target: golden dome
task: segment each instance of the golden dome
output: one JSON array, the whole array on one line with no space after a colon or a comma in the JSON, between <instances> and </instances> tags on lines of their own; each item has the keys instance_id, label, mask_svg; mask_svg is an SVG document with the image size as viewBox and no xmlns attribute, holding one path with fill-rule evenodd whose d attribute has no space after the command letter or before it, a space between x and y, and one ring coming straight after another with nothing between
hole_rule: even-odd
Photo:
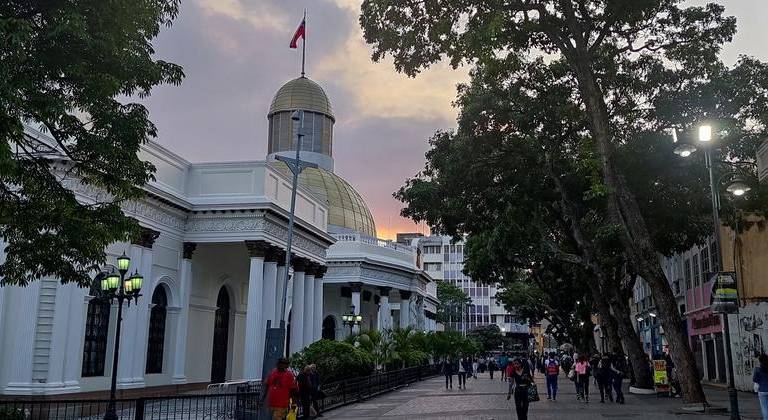
<instances>
[{"instance_id":1,"label":"golden dome","mask_svg":"<svg viewBox=\"0 0 768 420\"><path fill-rule=\"evenodd\" d=\"M328 204L328 224L350 229L372 237L376 237L376 229L373 217L365 202L357 191L346 181L332 172L319 168L308 168L303 170L299 177L299 185L309 189L321 200ZM289 175L291 174L287 166L280 161L271 163L279 170Z\"/></svg>"},{"instance_id":2,"label":"golden dome","mask_svg":"<svg viewBox=\"0 0 768 420\"><path fill-rule=\"evenodd\" d=\"M322 87L315 82L305 77L299 77L288 82L281 87L275 95L273 99L269 110L268 117L278 112L285 111L292 111L296 109L301 109L324 114L335 120L329 99Z\"/></svg>"}]
</instances>

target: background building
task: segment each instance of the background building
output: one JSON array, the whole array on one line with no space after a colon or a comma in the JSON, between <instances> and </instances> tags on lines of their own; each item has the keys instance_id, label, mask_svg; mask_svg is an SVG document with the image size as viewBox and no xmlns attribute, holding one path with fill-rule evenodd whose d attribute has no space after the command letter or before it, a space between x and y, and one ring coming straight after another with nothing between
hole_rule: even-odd
<instances>
[{"instance_id":1,"label":"background building","mask_svg":"<svg viewBox=\"0 0 768 420\"><path fill-rule=\"evenodd\" d=\"M475 327L484 325L495 324L506 334L530 334L529 326L520 322L512 313L507 312L502 304L495 299L497 287L476 282L462 272L464 267L464 242L451 243L451 237L437 235L424 237L419 234L407 234L414 236L411 242L412 246L418 248L423 262L423 270L437 281L443 281L456 286L464 290L473 302L466 310L466 314L463 319L453 320L445 325L446 330L469 331Z\"/></svg>"}]
</instances>

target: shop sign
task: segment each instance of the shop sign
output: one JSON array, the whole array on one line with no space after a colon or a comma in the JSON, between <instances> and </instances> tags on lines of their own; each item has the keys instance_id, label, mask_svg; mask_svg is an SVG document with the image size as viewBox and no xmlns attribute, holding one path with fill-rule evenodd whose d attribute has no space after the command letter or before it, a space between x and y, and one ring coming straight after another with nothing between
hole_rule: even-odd
<instances>
[{"instance_id":1,"label":"shop sign","mask_svg":"<svg viewBox=\"0 0 768 420\"><path fill-rule=\"evenodd\" d=\"M669 392L669 383L667 373L667 365L665 360L653 360L654 382L654 386L657 392Z\"/></svg>"},{"instance_id":2,"label":"shop sign","mask_svg":"<svg viewBox=\"0 0 768 420\"><path fill-rule=\"evenodd\" d=\"M736 272L714 272L710 278L712 282L712 290L710 304L710 308L713 313L736 313L738 309L738 300L736 276Z\"/></svg>"}]
</instances>

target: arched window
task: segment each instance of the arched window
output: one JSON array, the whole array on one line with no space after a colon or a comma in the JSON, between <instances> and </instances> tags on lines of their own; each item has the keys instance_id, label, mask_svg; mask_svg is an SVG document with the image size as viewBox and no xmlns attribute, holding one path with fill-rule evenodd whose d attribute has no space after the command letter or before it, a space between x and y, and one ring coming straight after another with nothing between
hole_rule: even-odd
<instances>
[{"instance_id":1,"label":"arched window","mask_svg":"<svg viewBox=\"0 0 768 420\"><path fill-rule=\"evenodd\" d=\"M107 300L102 298L102 294L100 284L104 274L99 274L93 281L89 294L92 298L88 304L85 328L85 332L83 354L81 373L82 377L104 376L111 303Z\"/></svg>"},{"instance_id":2,"label":"arched window","mask_svg":"<svg viewBox=\"0 0 768 420\"><path fill-rule=\"evenodd\" d=\"M323 320L322 327L322 339L332 340L336 340L336 323L333 317L329 315Z\"/></svg>"},{"instance_id":3,"label":"arched window","mask_svg":"<svg viewBox=\"0 0 768 420\"><path fill-rule=\"evenodd\" d=\"M155 289L152 296L152 305L149 324L148 341L146 365L146 374L152 374L162 373L165 335L165 329L167 310L167 297L165 289L162 285L158 285Z\"/></svg>"}]
</instances>

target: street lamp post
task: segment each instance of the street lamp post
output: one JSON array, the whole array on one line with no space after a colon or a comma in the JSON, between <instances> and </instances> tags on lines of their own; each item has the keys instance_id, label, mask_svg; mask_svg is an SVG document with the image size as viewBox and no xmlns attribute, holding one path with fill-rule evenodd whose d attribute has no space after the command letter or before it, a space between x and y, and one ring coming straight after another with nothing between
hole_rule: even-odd
<instances>
[{"instance_id":1,"label":"street lamp post","mask_svg":"<svg viewBox=\"0 0 768 420\"><path fill-rule=\"evenodd\" d=\"M116 411L116 384L119 355L123 302L129 305L132 299L138 301L143 282L143 277L136 271L127 279L124 278L130 266L130 258L124 254L117 258L117 268L118 274L113 272L103 277L100 284L102 292L102 297L98 298L110 301L117 300L118 304L112 371L109 403L104 418L106 420L114 420L118 419Z\"/></svg>"},{"instance_id":2,"label":"street lamp post","mask_svg":"<svg viewBox=\"0 0 768 420\"><path fill-rule=\"evenodd\" d=\"M713 148L712 143L713 137L711 125L701 125L698 130L698 141L705 145L704 150L705 162L709 175L714 235L717 248L716 256L718 263L718 270L723 270L722 243L720 228L719 205L719 195L716 177L714 171L714 162L712 154ZM728 383L727 387L730 410L730 420L740 420L737 391L736 391L731 347L730 330L727 313L723 313L723 332L726 349ZM742 196L751 189L738 177L732 177L731 181L727 188L728 192L737 196ZM682 157L688 157L697 149L691 145L683 144L675 148L675 152ZM673 136L676 140L676 135L673 130Z\"/></svg>"},{"instance_id":3,"label":"street lamp post","mask_svg":"<svg viewBox=\"0 0 768 420\"><path fill-rule=\"evenodd\" d=\"M342 320L344 325L348 325L350 328L350 335L354 334L353 333L354 326L359 325L362 320L362 315L356 313L356 309L355 305L350 305L350 312L342 315Z\"/></svg>"}]
</instances>

